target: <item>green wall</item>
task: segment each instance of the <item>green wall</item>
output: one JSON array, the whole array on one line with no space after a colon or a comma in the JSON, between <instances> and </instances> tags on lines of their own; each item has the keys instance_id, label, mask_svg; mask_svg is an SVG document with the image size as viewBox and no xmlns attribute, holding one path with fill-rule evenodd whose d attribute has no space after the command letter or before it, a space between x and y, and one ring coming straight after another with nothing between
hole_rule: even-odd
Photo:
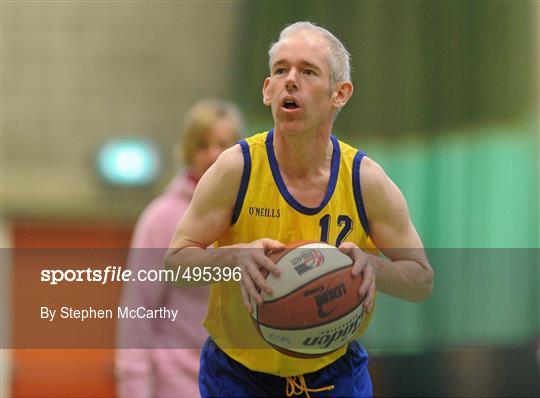
<instances>
[{"instance_id":1,"label":"green wall","mask_svg":"<svg viewBox=\"0 0 540 398\"><path fill-rule=\"evenodd\" d=\"M232 96L240 104L250 120L271 123L270 112L263 106L260 92L264 78L268 75L268 50L270 43L277 40L279 32L285 25L301 20L308 20L325 26L340 38L351 53L352 78L355 88L353 97L340 116L336 127L342 131L359 132L366 136L398 136L410 132L432 135L474 124L481 124L521 117L523 113L537 110L538 82L538 3L524 1L470 1L261 1L244 3L240 13L237 44L232 56L236 63Z\"/></svg>"},{"instance_id":2,"label":"green wall","mask_svg":"<svg viewBox=\"0 0 540 398\"><path fill-rule=\"evenodd\" d=\"M494 345L513 345L530 343L540 331L540 273L538 129L535 123L525 126L505 126L485 127L441 135L430 140L406 139L387 145L365 143L368 154L385 168L388 175L398 184L408 201L412 218L424 242L435 273L435 286L432 298L425 303L413 304L380 295L374 319L364 339L367 345L376 350L387 351L405 351L438 347L484 347Z\"/></svg>"}]
</instances>

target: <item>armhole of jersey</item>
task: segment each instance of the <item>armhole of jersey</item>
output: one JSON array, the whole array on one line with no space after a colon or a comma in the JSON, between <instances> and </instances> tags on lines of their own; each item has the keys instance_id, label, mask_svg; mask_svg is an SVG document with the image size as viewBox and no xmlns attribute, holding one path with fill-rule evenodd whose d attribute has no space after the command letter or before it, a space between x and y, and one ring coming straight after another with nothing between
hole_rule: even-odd
<instances>
[{"instance_id":1,"label":"armhole of jersey","mask_svg":"<svg viewBox=\"0 0 540 398\"><path fill-rule=\"evenodd\" d=\"M360 166L362 159L365 155L365 153L358 151L353 160L352 180L354 196L357 210L361 223L368 237L370 233L368 220L363 201L361 189L360 172Z\"/></svg>"},{"instance_id":2,"label":"armhole of jersey","mask_svg":"<svg viewBox=\"0 0 540 398\"><path fill-rule=\"evenodd\" d=\"M237 142L241 147L244 160L244 164L243 169L240 187L237 196L234 208L232 217L231 224L235 224L239 218L242 207L247 190L248 185L250 176L251 166L251 160L248 143L244 139Z\"/></svg>"}]
</instances>

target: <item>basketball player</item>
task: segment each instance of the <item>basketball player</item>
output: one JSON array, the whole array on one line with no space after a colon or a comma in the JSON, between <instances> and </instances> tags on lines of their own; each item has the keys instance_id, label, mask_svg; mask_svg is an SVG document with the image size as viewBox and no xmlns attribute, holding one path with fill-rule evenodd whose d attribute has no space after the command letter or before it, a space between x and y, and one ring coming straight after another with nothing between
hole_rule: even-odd
<instances>
[{"instance_id":1,"label":"basketball player","mask_svg":"<svg viewBox=\"0 0 540 398\"><path fill-rule=\"evenodd\" d=\"M324 240L339 247L354 260L353 275L361 275L363 279L358 295L367 297L363 304L369 315L373 308L375 289L399 298L414 301L425 300L431 294L433 273L422 248L422 243L410 219L405 200L399 190L376 163L359 151L333 137L331 131L336 115L354 93L350 77L349 54L341 42L327 30L308 22L298 22L284 29L269 51L270 76L264 80L262 94L264 104L271 108L275 128L247 139L223 153L203 177L195 193L193 201L178 226L165 261L168 267L231 265L242 267L242 280L238 283L221 283L212 285L206 325L210 335L201 353L200 388L202 397L243 397L297 395L363 397L373 395L367 367L367 353L357 341L322 358L304 359L290 357L270 348L245 348L263 346L248 312L252 311L250 298L262 304L258 288L272 294L260 271L263 267L279 277L279 269L264 255L268 250L282 248L284 243L300 240ZM242 248L238 250L211 251L204 249L214 241L221 247ZM365 252L378 248L387 258L378 257ZM362 331L367 327L369 316L363 321Z\"/></svg>"}]
</instances>

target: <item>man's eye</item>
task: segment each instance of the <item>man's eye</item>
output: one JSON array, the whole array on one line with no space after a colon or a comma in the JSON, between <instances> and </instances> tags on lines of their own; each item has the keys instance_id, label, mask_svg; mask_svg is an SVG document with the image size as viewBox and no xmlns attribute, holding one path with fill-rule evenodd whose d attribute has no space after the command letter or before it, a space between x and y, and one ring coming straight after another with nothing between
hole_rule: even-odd
<instances>
[{"instance_id":1,"label":"man's eye","mask_svg":"<svg viewBox=\"0 0 540 398\"><path fill-rule=\"evenodd\" d=\"M285 70L284 68L280 68L276 69L274 73L277 74L282 74L286 71Z\"/></svg>"},{"instance_id":2,"label":"man's eye","mask_svg":"<svg viewBox=\"0 0 540 398\"><path fill-rule=\"evenodd\" d=\"M304 69L304 74L309 75L313 75L315 74L313 70L307 69L305 71Z\"/></svg>"}]
</instances>

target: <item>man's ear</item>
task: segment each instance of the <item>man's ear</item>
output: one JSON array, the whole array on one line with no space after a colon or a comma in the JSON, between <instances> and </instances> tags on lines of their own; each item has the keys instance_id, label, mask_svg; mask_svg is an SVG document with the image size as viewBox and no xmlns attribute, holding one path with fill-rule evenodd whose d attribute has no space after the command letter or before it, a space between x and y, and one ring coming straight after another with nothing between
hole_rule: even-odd
<instances>
[{"instance_id":1,"label":"man's ear","mask_svg":"<svg viewBox=\"0 0 540 398\"><path fill-rule=\"evenodd\" d=\"M271 105L271 97L268 89L269 87L270 82L270 78L268 76L264 81L262 91L263 101L264 105L269 106Z\"/></svg>"},{"instance_id":2,"label":"man's ear","mask_svg":"<svg viewBox=\"0 0 540 398\"><path fill-rule=\"evenodd\" d=\"M333 93L333 99L332 103L335 108L343 108L351 97L353 93L353 83L346 81L337 85L336 89Z\"/></svg>"}]
</instances>

